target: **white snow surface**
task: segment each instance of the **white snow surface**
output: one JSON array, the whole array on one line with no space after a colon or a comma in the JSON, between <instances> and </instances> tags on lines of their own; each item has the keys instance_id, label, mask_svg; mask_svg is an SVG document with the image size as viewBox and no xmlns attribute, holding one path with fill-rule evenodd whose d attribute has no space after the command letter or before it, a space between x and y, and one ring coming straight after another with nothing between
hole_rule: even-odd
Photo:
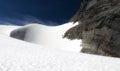
<instances>
[{"instance_id":1,"label":"white snow surface","mask_svg":"<svg viewBox=\"0 0 120 71\"><path fill-rule=\"evenodd\" d=\"M119 71L120 69L120 59L118 58L107 57L94 55L84 54L80 53L76 53L77 51L72 52L66 49L67 50L62 49L55 47L57 48L51 47L47 47L43 44L37 43L36 45L36 42L31 43L29 40L27 43L25 39L25 41L16 39L9 37L9 34L11 31L16 29L17 26L11 27L12 30L9 30L10 28L10 26L6 26L6 28L1 31L3 33L0 33L0 71ZM64 42L64 40L61 40L60 42L62 43L62 41ZM72 45L75 46L77 49L76 45L77 44ZM6 34L6 31L8 32L10 32ZM62 44L61 44L63 47L65 47ZM33 32L32 30L31 35ZM71 40L68 41L72 42ZM22 28L22 27L23 26L19 27ZM40 34L39 37L41 37ZM57 40L58 43L59 40ZM71 47L72 44L70 44ZM69 48L72 49L72 48L73 47ZM79 43L81 42L76 42ZM1 26L0 28L1 30ZM56 31L58 31L57 29ZM52 32L51 34L53 34ZM46 35L45 37L47 37ZM55 37L57 37L56 35ZM29 39L31 39L30 37ZM37 38L36 40L38 40ZM46 38L45 40L47 40ZM30 35L30 32L29 33Z\"/></svg>"},{"instance_id":2,"label":"white snow surface","mask_svg":"<svg viewBox=\"0 0 120 71\"><path fill-rule=\"evenodd\" d=\"M73 25L73 23L66 23L66 24L58 26L48 26L37 24L30 24L20 28L14 30L10 33L14 35L14 37L21 37L18 39L21 39L25 41L34 43L42 45L45 47L52 48L50 47L54 48L57 48L65 50L69 50L70 51L79 53L81 49L81 40L76 40L78 39L74 40L70 40L65 38L63 38L64 33L69 29L74 26L78 24L79 23L77 23Z\"/></svg>"},{"instance_id":3,"label":"white snow surface","mask_svg":"<svg viewBox=\"0 0 120 71\"><path fill-rule=\"evenodd\" d=\"M0 25L0 34L4 35L9 36L12 30L13 31L15 29L19 28L20 26L7 25Z\"/></svg>"}]
</instances>

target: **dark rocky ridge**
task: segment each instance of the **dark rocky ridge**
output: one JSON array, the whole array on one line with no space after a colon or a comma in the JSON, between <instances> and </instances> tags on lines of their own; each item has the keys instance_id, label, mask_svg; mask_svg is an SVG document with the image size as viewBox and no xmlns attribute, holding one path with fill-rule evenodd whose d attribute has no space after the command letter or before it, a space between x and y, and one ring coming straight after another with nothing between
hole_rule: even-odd
<instances>
[{"instance_id":1,"label":"dark rocky ridge","mask_svg":"<svg viewBox=\"0 0 120 71\"><path fill-rule=\"evenodd\" d=\"M82 6L80 8L77 12L70 20L70 21L75 22L79 21L79 25L76 26L71 28L65 33L64 38L72 39L82 39L82 43L83 47L81 51L81 52L85 53L96 54L107 56L120 57L120 0L83 0Z\"/></svg>"}]
</instances>

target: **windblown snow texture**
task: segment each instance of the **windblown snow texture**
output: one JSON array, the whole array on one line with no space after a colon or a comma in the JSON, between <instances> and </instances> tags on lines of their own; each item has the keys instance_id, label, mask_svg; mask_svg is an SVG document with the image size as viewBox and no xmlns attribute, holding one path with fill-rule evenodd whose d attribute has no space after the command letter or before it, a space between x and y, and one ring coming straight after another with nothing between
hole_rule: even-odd
<instances>
[{"instance_id":1,"label":"windblown snow texture","mask_svg":"<svg viewBox=\"0 0 120 71\"><path fill-rule=\"evenodd\" d=\"M76 26L70 29L65 33L64 37L66 37L70 39L77 39L81 38L82 40L82 44L84 48L83 47L82 52L87 53L97 54L102 55L109 56L120 57L120 38L118 37L120 34L120 0L83 0L82 6L81 7L78 12L77 12L75 16L72 17L70 21L74 22L79 21L79 25Z\"/></svg>"}]
</instances>

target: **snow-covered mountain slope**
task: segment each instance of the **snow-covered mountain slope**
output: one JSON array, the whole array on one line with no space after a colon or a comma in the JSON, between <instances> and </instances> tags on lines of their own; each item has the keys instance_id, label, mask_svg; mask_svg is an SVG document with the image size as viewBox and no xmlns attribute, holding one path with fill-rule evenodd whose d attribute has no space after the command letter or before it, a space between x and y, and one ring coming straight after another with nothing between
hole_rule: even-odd
<instances>
[{"instance_id":1,"label":"snow-covered mountain slope","mask_svg":"<svg viewBox=\"0 0 120 71\"><path fill-rule=\"evenodd\" d=\"M73 23L66 23L66 24L58 26L53 26L55 27L51 26L47 26L38 24L32 24L24 26L20 28L16 29L11 32L11 36L15 38L20 39L25 41L34 43L42 45L45 47L59 48L60 49L67 50L75 52L78 52L79 53L81 49L80 45L81 41L82 40L71 40L71 41L68 39L64 38L64 39L62 38L64 34L67 30L75 25L77 25L77 23L73 25Z\"/></svg>"},{"instance_id":2,"label":"snow-covered mountain slope","mask_svg":"<svg viewBox=\"0 0 120 71\"><path fill-rule=\"evenodd\" d=\"M0 71L119 71L120 69L119 64L120 66L120 59L118 58L114 58L99 56L90 55L79 53L75 53L52 48L46 48L42 46L34 44L19 40L11 38L7 36L2 35L0 34L0 67Z\"/></svg>"},{"instance_id":3,"label":"snow-covered mountain slope","mask_svg":"<svg viewBox=\"0 0 120 71\"><path fill-rule=\"evenodd\" d=\"M25 39L25 41L16 39L9 37L9 33L13 30L17 28L20 28L14 26L14 28L10 27L11 26L6 26L6 28L1 28L4 29L0 31L3 33L0 33L0 71L119 71L120 69L120 59L118 58L107 57L101 56L92 55L79 53L71 52L69 49L73 49L76 47L77 48L79 48L74 45L81 43L79 42L74 43L76 44L72 44L68 42L65 44L61 44L63 47L60 48L63 48L67 44L69 46L75 46L75 47L64 50L56 47L57 48L50 47L46 47L44 43L44 45L39 43L36 44L35 42L31 43L29 40L27 43ZM28 39L32 40L31 39L39 40L35 38L36 36L37 33L34 33L37 31L26 31L29 32L25 34L33 34L35 35L31 38ZM40 38L42 34L42 36L43 38L47 37L49 37L43 33L45 32L39 32L39 36ZM60 40L55 39L57 43L59 41L60 43L65 42L64 40L58 41ZM50 38L47 39L42 39L44 40L48 43L46 40L49 40ZM29 29L34 30L36 26L32 28ZM43 28L42 31L43 31L47 28ZM43 40L40 39L38 42ZM56 38L59 36L54 36ZM73 41L69 40L67 40L71 42ZM45 30L46 34L48 33ZM52 36L51 36L52 39L54 37ZM20 27L21 29L22 27L22 26ZM55 28L54 32L56 30ZM51 33L53 34L55 32ZM44 37L43 34L45 35ZM50 30L52 31L54 30ZM25 38L27 38L26 36ZM52 43L51 41L50 43ZM12 30L9 30L10 29ZM7 31L9 32L6 32Z\"/></svg>"}]
</instances>

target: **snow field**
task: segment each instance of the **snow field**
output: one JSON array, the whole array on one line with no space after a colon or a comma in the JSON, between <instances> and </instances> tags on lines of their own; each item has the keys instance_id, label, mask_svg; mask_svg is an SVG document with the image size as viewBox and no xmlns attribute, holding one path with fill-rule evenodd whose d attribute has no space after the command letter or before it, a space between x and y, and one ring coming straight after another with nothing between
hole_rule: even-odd
<instances>
[{"instance_id":1,"label":"snow field","mask_svg":"<svg viewBox=\"0 0 120 71\"><path fill-rule=\"evenodd\" d=\"M40 26L37 24L35 25L30 25L23 27L17 27L3 26L1 29L1 25L0 28L2 33L0 33L0 71L119 71L120 69L120 59L118 58L107 57L101 56L78 53L80 50L80 40L71 41L71 40L66 39L62 39L61 36L63 33L63 32L67 30L65 27L70 28L64 25L65 30L61 29L58 28L62 26L51 27L45 26ZM18 29L24 30L24 28L25 28L29 29L24 33L25 35L25 36L23 40L19 40L14 38L9 37L10 32L17 29L14 33L18 31L20 30ZM52 41L47 41L47 40L51 40ZM4 27L6 27L6 28L2 28ZM49 36L48 34L49 32ZM12 30L9 30L10 29ZM62 30L64 31L61 31ZM72 44L73 43L75 44Z\"/></svg>"}]
</instances>

